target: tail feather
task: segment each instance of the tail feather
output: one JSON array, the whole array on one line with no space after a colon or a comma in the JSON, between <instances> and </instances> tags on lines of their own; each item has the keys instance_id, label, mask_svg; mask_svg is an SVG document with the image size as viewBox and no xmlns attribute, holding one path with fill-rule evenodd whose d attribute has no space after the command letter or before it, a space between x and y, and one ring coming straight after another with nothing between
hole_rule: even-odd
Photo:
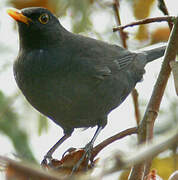
<instances>
[{"instance_id":1,"label":"tail feather","mask_svg":"<svg viewBox=\"0 0 178 180\"><path fill-rule=\"evenodd\" d=\"M144 51L145 54L147 59L147 63L148 63L163 56L166 49L166 46L162 46L162 47L155 48L150 50Z\"/></svg>"}]
</instances>

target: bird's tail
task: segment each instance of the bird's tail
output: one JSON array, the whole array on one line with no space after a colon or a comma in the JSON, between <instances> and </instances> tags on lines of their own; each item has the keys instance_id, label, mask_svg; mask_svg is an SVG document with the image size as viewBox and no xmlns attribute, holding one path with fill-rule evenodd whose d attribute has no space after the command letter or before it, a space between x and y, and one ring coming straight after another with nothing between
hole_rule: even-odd
<instances>
[{"instance_id":1,"label":"bird's tail","mask_svg":"<svg viewBox=\"0 0 178 180\"><path fill-rule=\"evenodd\" d=\"M147 59L147 63L148 63L163 56L166 49L166 46L161 46L163 47L160 47L149 50L144 51L145 54Z\"/></svg>"}]
</instances>

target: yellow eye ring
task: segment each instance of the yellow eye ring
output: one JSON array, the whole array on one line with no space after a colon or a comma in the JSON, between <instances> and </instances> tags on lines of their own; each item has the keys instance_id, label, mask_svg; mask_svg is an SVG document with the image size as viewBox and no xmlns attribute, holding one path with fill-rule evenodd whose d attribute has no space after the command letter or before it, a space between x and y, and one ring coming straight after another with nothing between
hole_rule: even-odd
<instances>
[{"instance_id":1,"label":"yellow eye ring","mask_svg":"<svg viewBox=\"0 0 178 180\"><path fill-rule=\"evenodd\" d=\"M45 24L47 24L49 20L49 18L48 14L44 14L40 15L39 19L38 19L40 23Z\"/></svg>"}]
</instances>

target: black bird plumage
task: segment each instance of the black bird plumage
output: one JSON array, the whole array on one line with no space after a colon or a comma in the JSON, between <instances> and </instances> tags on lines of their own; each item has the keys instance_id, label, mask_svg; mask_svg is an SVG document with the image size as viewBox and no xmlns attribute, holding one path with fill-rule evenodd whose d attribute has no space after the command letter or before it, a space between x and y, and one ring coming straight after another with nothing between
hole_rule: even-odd
<instances>
[{"instance_id":1,"label":"black bird plumage","mask_svg":"<svg viewBox=\"0 0 178 180\"><path fill-rule=\"evenodd\" d=\"M20 42L20 48L18 56L14 64L14 73L17 84L28 101L34 107L40 112L51 119L64 129L64 134L69 136L73 132L74 128L98 126L99 132L107 123L107 117L110 112L122 103L142 77L145 71L144 68L146 64L162 56L165 50L165 46L147 51L143 51L138 53L131 52L121 47L83 36L74 34L66 30L52 13L46 9L42 8L27 8L20 11L20 16L27 18L27 22L12 16L12 12L8 12L12 17L16 19L18 23ZM47 18L47 22L44 23L39 19L42 15L44 19ZM95 139L91 142L91 148Z\"/></svg>"}]
</instances>

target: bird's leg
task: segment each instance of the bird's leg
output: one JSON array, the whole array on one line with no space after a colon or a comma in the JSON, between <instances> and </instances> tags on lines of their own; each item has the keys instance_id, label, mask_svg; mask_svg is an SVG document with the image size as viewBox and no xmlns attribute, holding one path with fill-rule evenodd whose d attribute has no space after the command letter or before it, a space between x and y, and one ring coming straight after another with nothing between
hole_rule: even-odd
<instances>
[{"instance_id":1,"label":"bird's leg","mask_svg":"<svg viewBox=\"0 0 178 180\"><path fill-rule=\"evenodd\" d=\"M93 137L89 143L84 147L84 153L80 159L74 167L73 167L71 175L72 174L79 168L79 167L83 161L86 156L87 160L87 164L88 166L88 161L89 161L91 156L91 152L93 148L93 145L97 137L103 128L102 126L98 126L96 131Z\"/></svg>"},{"instance_id":2,"label":"bird's leg","mask_svg":"<svg viewBox=\"0 0 178 180\"><path fill-rule=\"evenodd\" d=\"M58 140L56 144L54 144L46 154L44 157L44 158L41 163L42 166L46 164L47 164L47 160L51 161L52 157L52 155L57 148L67 139L72 135L70 134L64 134L64 136L60 139Z\"/></svg>"}]
</instances>

